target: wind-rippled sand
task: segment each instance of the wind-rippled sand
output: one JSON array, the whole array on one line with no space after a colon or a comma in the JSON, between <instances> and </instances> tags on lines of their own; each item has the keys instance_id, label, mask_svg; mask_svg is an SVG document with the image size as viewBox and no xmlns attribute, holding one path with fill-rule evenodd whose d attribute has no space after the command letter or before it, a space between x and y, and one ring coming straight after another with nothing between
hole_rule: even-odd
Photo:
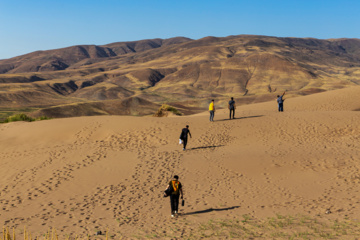
<instances>
[{"instance_id":1,"label":"wind-rippled sand","mask_svg":"<svg viewBox=\"0 0 360 240\"><path fill-rule=\"evenodd\" d=\"M21 229L25 226L34 235L43 233L53 226L61 234L93 235L97 230L108 231L116 237L133 238L150 234L163 236L172 231L175 237L189 236L198 229L199 224L212 219L234 219L245 214L259 218L271 217L277 214L300 214L331 219L359 219L360 211L360 86L296 98L287 99L284 104L285 112L278 114L276 101L237 107L235 120L227 120L228 110L218 110L215 115L215 122L209 123L207 112L191 116L162 118L146 117L105 116L58 119L28 123L18 122L0 125L0 207L0 222L7 226ZM162 193L173 174L178 174L183 185L186 204L180 211L181 215L175 220L170 218L169 198L162 198ZM189 140L187 152L177 143L181 129L188 124L193 138ZM332 214L324 214L329 208Z\"/></svg>"}]
</instances>

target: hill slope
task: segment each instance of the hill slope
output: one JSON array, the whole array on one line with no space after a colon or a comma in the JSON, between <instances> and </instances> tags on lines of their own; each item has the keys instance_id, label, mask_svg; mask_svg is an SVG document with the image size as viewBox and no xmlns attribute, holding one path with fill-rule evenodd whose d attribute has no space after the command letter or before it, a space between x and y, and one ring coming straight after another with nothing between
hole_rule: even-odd
<instances>
[{"instance_id":1,"label":"hill slope","mask_svg":"<svg viewBox=\"0 0 360 240\"><path fill-rule=\"evenodd\" d=\"M78 104L86 102L116 100L123 100L130 97L136 97L158 104L165 102L170 104L205 109L210 99L216 98L217 107L225 107L229 97L234 96L239 105L270 100L283 91L287 91L287 96L293 97L358 85L360 84L360 39L331 39L327 40L292 38L281 38L262 36L241 35L222 38L208 37L197 40L182 38L144 40L135 42L115 43L99 46L77 46L61 49L38 52L0 61L0 100L0 107L5 108L35 107L40 108L57 106L65 104Z\"/></svg>"}]
</instances>

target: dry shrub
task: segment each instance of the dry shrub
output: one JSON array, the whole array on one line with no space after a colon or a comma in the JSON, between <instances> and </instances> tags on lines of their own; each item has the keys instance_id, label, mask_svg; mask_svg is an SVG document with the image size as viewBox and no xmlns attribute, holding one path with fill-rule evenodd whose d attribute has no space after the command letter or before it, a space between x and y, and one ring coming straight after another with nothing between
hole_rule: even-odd
<instances>
[{"instance_id":1,"label":"dry shrub","mask_svg":"<svg viewBox=\"0 0 360 240\"><path fill-rule=\"evenodd\" d=\"M165 104L163 104L153 116L158 117L163 117L168 116L168 112L171 112L175 114L176 115L177 115L181 116L182 114L179 110L172 106Z\"/></svg>"}]
</instances>

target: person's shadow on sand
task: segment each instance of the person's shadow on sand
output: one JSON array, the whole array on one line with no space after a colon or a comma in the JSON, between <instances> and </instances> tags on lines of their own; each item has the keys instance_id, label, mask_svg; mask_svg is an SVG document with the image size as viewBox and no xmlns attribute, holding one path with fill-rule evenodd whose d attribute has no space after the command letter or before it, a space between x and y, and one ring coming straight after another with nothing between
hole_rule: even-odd
<instances>
[{"instance_id":1,"label":"person's shadow on sand","mask_svg":"<svg viewBox=\"0 0 360 240\"><path fill-rule=\"evenodd\" d=\"M217 209L212 208L200 211L191 212L182 214L183 216L186 215L191 215L198 214L207 213L215 211L224 211L231 210L241 207L239 206L234 206L232 207Z\"/></svg>"},{"instance_id":2,"label":"person's shadow on sand","mask_svg":"<svg viewBox=\"0 0 360 240\"><path fill-rule=\"evenodd\" d=\"M239 120L243 119L252 118L262 117L265 115L257 115L255 116L240 117L232 119L226 119L214 120L214 122L226 121Z\"/></svg>"},{"instance_id":3,"label":"person's shadow on sand","mask_svg":"<svg viewBox=\"0 0 360 240\"><path fill-rule=\"evenodd\" d=\"M196 147L188 149L189 150L195 150L202 149L215 148L225 146L223 145L219 145L215 146L208 146Z\"/></svg>"}]
</instances>

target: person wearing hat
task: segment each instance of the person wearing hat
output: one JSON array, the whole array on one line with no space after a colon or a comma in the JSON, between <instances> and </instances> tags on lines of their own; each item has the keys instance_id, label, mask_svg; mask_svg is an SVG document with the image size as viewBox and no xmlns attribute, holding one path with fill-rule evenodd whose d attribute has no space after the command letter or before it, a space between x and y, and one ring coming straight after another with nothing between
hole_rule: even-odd
<instances>
[{"instance_id":1,"label":"person wearing hat","mask_svg":"<svg viewBox=\"0 0 360 240\"><path fill-rule=\"evenodd\" d=\"M178 214L179 199L181 194L181 199L183 199L183 192L182 185L178 180L179 178L176 174L170 182L167 188L172 188L172 192L170 195L171 213L171 217L176 217L174 216Z\"/></svg>"}]
</instances>

